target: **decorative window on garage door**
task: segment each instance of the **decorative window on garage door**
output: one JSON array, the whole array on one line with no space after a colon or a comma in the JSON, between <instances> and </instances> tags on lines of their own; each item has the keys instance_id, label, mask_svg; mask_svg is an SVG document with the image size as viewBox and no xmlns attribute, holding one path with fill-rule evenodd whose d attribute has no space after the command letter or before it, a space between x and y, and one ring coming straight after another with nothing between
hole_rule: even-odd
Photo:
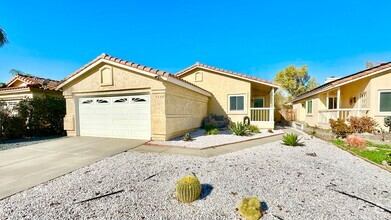
<instances>
[{"instance_id":1,"label":"decorative window on garage door","mask_svg":"<svg viewBox=\"0 0 391 220\"><path fill-rule=\"evenodd\" d=\"M98 99L97 98L96 103L101 104L109 104L109 100L107 99Z\"/></svg>"},{"instance_id":2,"label":"decorative window on garage door","mask_svg":"<svg viewBox=\"0 0 391 220\"><path fill-rule=\"evenodd\" d=\"M89 104L93 104L93 100L91 99L87 99L89 100L85 100L80 103L84 105Z\"/></svg>"},{"instance_id":3,"label":"decorative window on garage door","mask_svg":"<svg viewBox=\"0 0 391 220\"><path fill-rule=\"evenodd\" d=\"M112 99L114 100L113 103L118 104L123 104L128 103L128 98L114 98L116 99Z\"/></svg>"},{"instance_id":4,"label":"decorative window on garage door","mask_svg":"<svg viewBox=\"0 0 391 220\"><path fill-rule=\"evenodd\" d=\"M142 98L132 98L132 102L146 102L146 100Z\"/></svg>"}]
</instances>

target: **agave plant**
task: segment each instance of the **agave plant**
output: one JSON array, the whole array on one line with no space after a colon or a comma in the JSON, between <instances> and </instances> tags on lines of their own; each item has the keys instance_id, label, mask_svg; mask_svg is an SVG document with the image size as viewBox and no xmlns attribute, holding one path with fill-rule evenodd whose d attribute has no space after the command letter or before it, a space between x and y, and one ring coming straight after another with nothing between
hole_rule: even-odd
<instances>
[{"instance_id":1,"label":"agave plant","mask_svg":"<svg viewBox=\"0 0 391 220\"><path fill-rule=\"evenodd\" d=\"M300 138L298 137L299 136L293 133L289 133L291 134L287 134L283 136L283 140L282 140L285 145L290 146L300 146L304 145L301 141L300 143Z\"/></svg>"},{"instance_id":2,"label":"agave plant","mask_svg":"<svg viewBox=\"0 0 391 220\"><path fill-rule=\"evenodd\" d=\"M234 134L240 136L245 136L249 134L249 132L248 128L244 123L240 122L234 122L230 125L230 129L233 133Z\"/></svg>"}]
</instances>

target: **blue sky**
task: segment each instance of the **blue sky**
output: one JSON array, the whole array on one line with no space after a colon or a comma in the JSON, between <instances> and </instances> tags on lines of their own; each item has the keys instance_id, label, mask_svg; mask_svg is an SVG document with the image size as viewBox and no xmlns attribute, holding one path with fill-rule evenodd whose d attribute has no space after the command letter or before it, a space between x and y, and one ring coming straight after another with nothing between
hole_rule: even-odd
<instances>
[{"instance_id":1,"label":"blue sky","mask_svg":"<svg viewBox=\"0 0 391 220\"><path fill-rule=\"evenodd\" d=\"M62 79L103 52L127 60L174 73L198 61L206 64L263 78L272 81L277 72L289 65L308 65L310 74L322 83L327 76L340 76L350 74L365 68L365 61L386 62L391 60L391 1L333 1L212 1L169 1L89 1L59 0L57 1L7 1L2 3L0 9L0 26L7 32L10 43L0 50L0 81L8 81L11 76L8 70L16 69L43 77Z\"/></svg>"}]
</instances>

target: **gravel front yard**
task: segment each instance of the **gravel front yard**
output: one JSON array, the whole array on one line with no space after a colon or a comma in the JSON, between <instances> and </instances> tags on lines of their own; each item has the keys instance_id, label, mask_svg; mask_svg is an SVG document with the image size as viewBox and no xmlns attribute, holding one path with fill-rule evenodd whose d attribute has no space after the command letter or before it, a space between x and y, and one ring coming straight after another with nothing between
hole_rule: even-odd
<instances>
[{"instance_id":1,"label":"gravel front yard","mask_svg":"<svg viewBox=\"0 0 391 220\"><path fill-rule=\"evenodd\" d=\"M55 140L61 138L67 138L63 136L49 136L47 137L40 137L28 139L22 139L12 140L8 141L0 142L0 152L1 150L5 150L22 147L26 146L40 143Z\"/></svg>"},{"instance_id":2,"label":"gravel front yard","mask_svg":"<svg viewBox=\"0 0 391 220\"><path fill-rule=\"evenodd\" d=\"M182 136L168 141L151 141L147 144L155 145L172 146L176 146L189 148L200 149L227 144L244 141L262 138L280 134L282 134L285 132L282 130L273 130L273 133L269 133L268 130L261 130L261 132L257 134L253 134L246 136L241 136L233 135L230 130L220 131L220 133L215 135L205 135L205 129L198 129L190 134L193 140L191 141L183 141Z\"/></svg>"},{"instance_id":3,"label":"gravel front yard","mask_svg":"<svg viewBox=\"0 0 391 220\"><path fill-rule=\"evenodd\" d=\"M106 219L240 219L235 209L238 202L244 197L256 195L268 206L267 214L261 219L391 219L391 214L362 201L337 193L333 189L347 192L368 200L391 210L391 173L366 162L324 141L305 136L305 147L288 147L276 142L245 150L210 158L146 153L126 152L91 165L13 196L0 201L0 219L85 219L89 218ZM181 177L194 171L209 192L202 195L202 199L190 204L182 204L177 201L174 194L176 181ZM83 203L75 203L95 196L122 189L126 191L115 195ZM316 153L316 156L310 156L306 153Z\"/></svg>"}]
</instances>

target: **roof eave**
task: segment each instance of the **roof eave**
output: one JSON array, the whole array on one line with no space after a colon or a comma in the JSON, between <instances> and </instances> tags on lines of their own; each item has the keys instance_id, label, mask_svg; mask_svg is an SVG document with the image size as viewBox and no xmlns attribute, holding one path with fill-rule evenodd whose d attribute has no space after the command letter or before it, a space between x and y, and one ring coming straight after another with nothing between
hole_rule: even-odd
<instances>
[{"instance_id":1,"label":"roof eave","mask_svg":"<svg viewBox=\"0 0 391 220\"><path fill-rule=\"evenodd\" d=\"M81 71L62 82L56 87L56 90L59 90L86 72L90 70L98 65L102 63L105 63L110 64L115 66L119 66L123 68L152 77L156 77L158 76L164 80L181 86L205 95L209 97L211 97L211 93L205 90L203 90L195 86L188 83L182 82L182 81L169 76L161 76L157 74L151 73L147 71L143 70L133 67L125 65L120 63L105 59L102 57L98 58L100 59L96 59L89 63L90 64L86 67L82 67L83 69Z\"/></svg>"},{"instance_id":2,"label":"roof eave","mask_svg":"<svg viewBox=\"0 0 391 220\"><path fill-rule=\"evenodd\" d=\"M315 87L315 89L305 93L296 98L292 100L292 102L296 102L321 93L339 87L365 78L381 73L385 71L391 70L391 67L386 67L388 68L381 69L370 74L365 75L342 83L340 84L336 84L335 85L336 81L330 82L330 85L312 94L310 93L316 89ZM363 71L357 73L357 74L362 72ZM333 84L334 82L334 86Z\"/></svg>"},{"instance_id":3,"label":"roof eave","mask_svg":"<svg viewBox=\"0 0 391 220\"><path fill-rule=\"evenodd\" d=\"M226 73L225 72L213 69L198 65L193 65L177 73L176 75L179 77L197 68L215 72L225 75L242 79L248 81L249 81L263 85L265 85L279 89L280 87L280 86L273 84L265 82L262 82L258 80L252 79L246 77L242 77L234 74Z\"/></svg>"}]
</instances>

